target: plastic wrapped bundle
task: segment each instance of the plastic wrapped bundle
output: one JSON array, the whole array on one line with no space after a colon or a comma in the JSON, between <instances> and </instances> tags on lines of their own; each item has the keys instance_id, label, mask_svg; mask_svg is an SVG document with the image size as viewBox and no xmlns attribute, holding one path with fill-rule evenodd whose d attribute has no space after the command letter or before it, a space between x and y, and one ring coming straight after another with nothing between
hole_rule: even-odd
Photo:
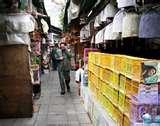
<instances>
[{"instance_id":1,"label":"plastic wrapped bundle","mask_svg":"<svg viewBox=\"0 0 160 126\"><path fill-rule=\"evenodd\" d=\"M160 26L159 28L160 24L160 11L158 11L151 9L153 10L149 10L149 11L144 13L141 18L140 20L139 33L139 37L142 38L160 38Z\"/></svg>"},{"instance_id":2,"label":"plastic wrapped bundle","mask_svg":"<svg viewBox=\"0 0 160 126\"><path fill-rule=\"evenodd\" d=\"M0 33L0 46L5 45L13 45L20 44L29 45L30 43L30 38L29 34L25 33Z\"/></svg>"},{"instance_id":3,"label":"plastic wrapped bundle","mask_svg":"<svg viewBox=\"0 0 160 126\"><path fill-rule=\"evenodd\" d=\"M125 12L124 10L121 10L117 12L113 20L113 32L122 32L122 23Z\"/></svg>"},{"instance_id":4,"label":"plastic wrapped bundle","mask_svg":"<svg viewBox=\"0 0 160 126\"><path fill-rule=\"evenodd\" d=\"M95 37L95 44L103 43L104 41L104 33L105 29L103 29L97 33Z\"/></svg>"},{"instance_id":5,"label":"plastic wrapped bundle","mask_svg":"<svg viewBox=\"0 0 160 126\"><path fill-rule=\"evenodd\" d=\"M20 13L16 13L14 14L10 14L0 15L0 28L1 26L0 32L11 32L16 33L14 32L18 33L16 32L21 33L28 33L34 31L35 27L35 21L34 17L29 14Z\"/></svg>"},{"instance_id":6,"label":"plastic wrapped bundle","mask_svg":"<svg viewBox=\"0 0 160 126\"><path fill-rule=\"evenodd\" d=\"M122 32L122 36L123 38L128 37L138 37L139 29L139 15L133 12L129 12L131 13L126 13L126 15L123 19Z\"/></svg>"},{"instance_id":7,"label":"plastic wrapped bundle","mask_svg":"<svg viewBox=\"0 0 160 126\"><path fill-rule=\"evenodd\" d=\"M116 32L113 32L113 23L110 23L105 29L104 40L117 40L121 39L120 33Z\"/></svg>"},{"instance_id":8,"label":"plastic wrapped bundle","mask_svg":"<svg viewBox=\"0 0 160 126\"><path fill-rule=\"evenodd\" d=\"M118 8L122 8L131 6L135 6L136 4L135 0L117 0L118 6Z\"/></svg>"},{"instance_id":9,"label":"plastic wrapped bundle","mask_svg":"<svg viewBox=\"0 0 160 126\"><path fill-rule=\"evenodd\" d=\"M101 21L101 16L99 14L98 17L97 15L94 23L94 26L95 28L100 27Z\"/></svg>"},{"instance_id":10,"label":"plastic wrapped bundle","mask_svg":"<svg viewBox=\"0 0 160 126\"><path fill-rule=\"evenodd\" d=\"M103 14L101 18L101 19L104 23L108 17L109 18L114 17L117 11L117 9L112 5L114 4L109 3L105 8L103 12Z\"/></svg>"}]
</instances>

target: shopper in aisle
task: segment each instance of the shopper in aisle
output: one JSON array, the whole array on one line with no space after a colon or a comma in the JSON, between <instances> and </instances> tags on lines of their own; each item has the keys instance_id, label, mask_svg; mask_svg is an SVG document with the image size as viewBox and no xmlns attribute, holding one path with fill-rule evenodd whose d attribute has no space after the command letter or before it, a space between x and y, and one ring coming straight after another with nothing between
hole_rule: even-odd
<instances>
[{"instance_id":1,"label":"shopper in aisle","mask_svg":"<svg viewBox=\"0 0 160 126\"><path fill-rule=\"evenodd\" d=\"M55 56L58 64L58 70L59 78L61 89L61 95L64 95L65 93L65 85L67 89L67 92L70 92L70 84L69 86L70 80L70 75L71 65L71 61L70 61L72 56L71 55L70 50L69 52L67 46L66 48L66 43L60 43L60 48L57 49L56 54Z\"/></svg>"},{"instance_id":2,"label":"shopper in aisle","mask_svg":"<svg viewBox=\"0 0 160 126\"><path fill-rule=\"evenodd\" d=\"M53 70L57 70L57 61L55 57L57 49L58 49L58 44L55 44L53 47L51 54L52 64L52 68Z\"/></svg>"}]
</instances>

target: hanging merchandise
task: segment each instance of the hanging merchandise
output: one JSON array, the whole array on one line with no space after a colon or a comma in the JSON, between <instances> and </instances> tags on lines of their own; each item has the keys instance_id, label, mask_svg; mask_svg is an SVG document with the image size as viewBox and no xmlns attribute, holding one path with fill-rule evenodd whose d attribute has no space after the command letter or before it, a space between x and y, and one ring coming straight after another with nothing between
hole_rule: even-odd
<instances>
[{"instance_id":1,"label":"hanging merchandise","mask_svg":"<svg viewBox=\"0 0 160 126\"><path fill-rule=\"evenodd\" d=\"M120 40L121 38L120 33L116 32L113 32L113 23L109 23L111 24L107 25L105 29L104 40Z\"/></svg>"},{"instance_id":2,"label":"hanging merchandise","mask_svg":"<svg viewBox=\"0 0 160 126\"><path fill-rule=\"evenodd\" d=\"M89 24L85 26L81 29L80 34L80 42L85 42L89 39L90 35L90 25Z\"/></svg>"},{"instance_id":3,"label":"hanging merchandise","mask_svg":"<svg viewBox=\"0 0 160 126\"><path fill-rule=\"evenodd\" d=\"M123 18L125 14L125 11L123 10L121 10L117 12L113 20L113 32L122 32L122 24Z\"/></svg>"},{"instance_id":4,"label":"hanging merchandise","mask_svg":"<svg viewBox=\"0 0 160 126\"><path fill-rule=\"evenodd\" d=\"M47 23L44 19L41 19L42 28L44 33L48 33L49 27Z\"/></svg>"},{"instance_id":5,"label":"hanging merchandise","mask_svg":"<svg viewBox=\"0 0 160 126\"><path fill-rule=\"evenodd\" d=\"M99 14L98 16L96 16L94 24L94 28L96 28L100 27L100 18L101 18Z\"/></svg>"},{"instance_id":6,"label":"hanging merchandise","mask_svg":"<svg viewBox=\"0 0 160 126\"><path fill-rule=\"evenodd\" d=\"M103 43L104 41L104 33L105 29L100 30L96 35L95 38L95 44Z\"/></svg>"},{"instance_id":7,"label":"hanging merchandise","mask_svg":"<svg viewBox=\"0 0 160 126\"><path fill-rule=\"evenodd\" d=\"M102 10L103 14L101 18L102 21L105 22L107 18L111 18L114 17L117 11L117 10L114 6L113 4L109 3L105 8L103 12Z\"/></svg>"},{"instance_id":8,"label":"hanging merchandise","mask_svg":"<svg viewBox=\"0 0 160 126\"><path fill-rule=\"evenodd\" d=\"M16 13L14 14L10 14L0 15L0 28L1 26L0 32L11 32L16 33L14 32L23 33L28 33L34 31L35 27L35 21L34 17L29 14L20 13Z\"/></svg>"},{"instance_id":9,"label":"hanging merchandise","mask_svg":"<svg viewBox=\"0 0 160 126\"><path fill-rule=\"evenodd\" d=\"M29 45L30 43L30 38L29 34L25 33L8 33L4 32L6 33L0 33L0 46L5 45L9 45L22 44Z\"/></svg>"},{"instance_id":10,"label":"hanging merchandise","mask_svg":"<svg viewBox=\"0 0 160 126\"><path fill-rule=\"evenodd\" d=\"M135 6L136 4L135 0L117 0L118 6L118 8L122 8L131 6Z\"/></svg>"},{"instance_id":11,"label":"hanging merchandise","mask_svg":"<svg viewBox=\"0 0 160 126\"><path fill-rule=\"evenodd\" d=\"M160 38L160 26L159 28L160 24L160 11L156 10L158 9L153 9L153 8L151 9L146 12L144 12L140 20L139 33L139 37L142 38Z\"/></svg>"},{"instance_id":12,"label":"hanging merchandise","mask_svg":"<svg viewBox=\"0 0 160 126\"><path fill-rule=\"evenodd\" d=\"M94 40L94 35L91 39L91 44L95 43Z\"/></svg>"},{"instance_id":13,"label":"hanging merchandise","mask_svg":"<svg viewBox=\"0 0 160 126\"><path fill-rule=\"evenodd\" d=\"M138 37L139 29L139 15L138 14L133 12L128 12L130 13L126 13L124 18L123 19L122 32L122 36L123 38L128 37Z\"/></svg>"},{"instance_id":14,"label":"hanging merchandise","mask_svg":"<svg viewBox=\"0 0 160 126\"><path fill-rule=\"evenodd\" d=\"M71 0L70 5L68 9L69 18L72 20L78 17L79 15L80 6L75 4L74 4L73 0Z\"/></svg>"}]
</instances>

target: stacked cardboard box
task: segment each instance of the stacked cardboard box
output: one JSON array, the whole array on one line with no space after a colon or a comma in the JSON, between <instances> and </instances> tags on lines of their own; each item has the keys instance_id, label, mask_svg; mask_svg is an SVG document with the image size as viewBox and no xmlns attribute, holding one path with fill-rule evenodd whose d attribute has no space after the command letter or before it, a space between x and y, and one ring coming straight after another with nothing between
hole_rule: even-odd
<instances>
[{"instance_id":1,"label":"stacked cardboard box","mask_svg":"<svg viewBox=\"0 0 160 126\"><path fill-rule=\"evenodd\" d=\"M0 118L13 117L31 117L32 115L32 89L30 73L29 66L29 57L28 46L24 45L13 45L11 46L0 46L0 94Z\"/></svg>"}]
</instances>

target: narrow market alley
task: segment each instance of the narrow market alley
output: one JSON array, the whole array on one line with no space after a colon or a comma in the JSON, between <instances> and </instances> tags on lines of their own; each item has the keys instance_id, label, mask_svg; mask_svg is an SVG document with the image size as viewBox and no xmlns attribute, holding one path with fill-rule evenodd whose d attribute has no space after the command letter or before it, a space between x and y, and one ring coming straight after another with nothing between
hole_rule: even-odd
<instances>
[{"instance_id":1,"label":"narrow market alley","mask_svg":"<svg viewBox=\"0 0 160 126\"><path fill-rule=\"evenodd\" d=\"M67 93L63 96L60 95L60 88L59 84L58 75L55 71L48 74L43 75L42 77L42 81L41 88L42 88L41 97L39 100L35 101L35 111L32 118L10 119L1 119L0 122L0 126L92 126L91 122L87 113L84 108L82 103L83 103L82 99L78 96L78 91L76 83L74 81L74 72L71 73L72 80L71 83L71 93Z\"/></svg>"}]
</instances>

